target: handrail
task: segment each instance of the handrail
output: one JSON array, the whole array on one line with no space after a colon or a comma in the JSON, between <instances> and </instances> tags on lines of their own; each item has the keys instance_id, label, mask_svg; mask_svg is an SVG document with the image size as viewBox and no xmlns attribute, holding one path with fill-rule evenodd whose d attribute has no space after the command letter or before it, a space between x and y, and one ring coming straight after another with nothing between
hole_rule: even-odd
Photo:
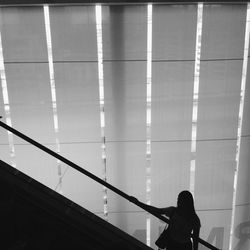
<instances>
[{"instance_id":1,"label":"handrail","mask_svg":"<svg viewBox=\"0 0 250 250\"><path fill-rule=\"evenodd\" d=\"M98 177L86 170L77 165L71 161L60 155L27 136L13 128L4 123L0 121L0 126L11 132L26 141L54 157L68 165L78 171L99 183L116 193L131 202L145 210L159 219L169 224L170 220L165 217L161 215L157 214L146 208L141 204L135 201L130 196ZM191 237L196 239L197 241L208 248L214 250L220 250L201 238L196 238L192 233ZM0 119L2 118L0 115Z\"/></svg>"}]
</instances>

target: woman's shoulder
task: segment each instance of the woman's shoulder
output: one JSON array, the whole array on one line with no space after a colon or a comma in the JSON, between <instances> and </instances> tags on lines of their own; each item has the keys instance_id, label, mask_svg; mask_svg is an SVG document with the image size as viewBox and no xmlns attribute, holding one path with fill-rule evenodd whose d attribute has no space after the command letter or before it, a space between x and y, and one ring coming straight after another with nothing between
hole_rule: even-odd
<instances>
[{"instance_id":1,"label":"woman's shoulder","mask_svg":"<svg viewBox=\"0 0 250 250\"><path fill-rule=\"evenodd\" d=\"M166 207L162 209L164 214L168 217L172 217L175 211L176 211L176 207L172 206L168 207Z\"/></svg>"}]
</instances>

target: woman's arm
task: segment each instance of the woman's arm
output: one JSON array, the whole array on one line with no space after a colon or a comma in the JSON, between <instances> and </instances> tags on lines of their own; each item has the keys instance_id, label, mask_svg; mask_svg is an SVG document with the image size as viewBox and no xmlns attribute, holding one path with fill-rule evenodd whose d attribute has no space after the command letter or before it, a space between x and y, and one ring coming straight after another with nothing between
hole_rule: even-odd
<instances>
[{"instance_id":1,"label":"woman's arm","mask_svg":"<svg viewBox=\"0 0 250 250\"><path fill-rule=\"evenodd\" d=\"M198 226L194 228L193 232L194 236L193 241L193 250L198 250L198 241L200 230L200 226Z\"/></svg>"},{"instance_id":2,"label":"woman's arm","mask_svg":"<svg viewBox=\"0 0 250 250\"><path fill-rule=\"evenodd\" d=\"M165 209L163 208L159 208L149 205L139 202L139 203L141 206L142 207L146 209L144 210L146 210L153 214L157 214L161 215L166 213L164 211Z\"/></svg>"},{"instance_id":3,"label":"woman's arm","mask_svg":"<svg viewBox=\"0 0 250 250\"><path fill-rule=\"evenodd\" d=\"M131 196L130 201L137 205L138 205L148 211L152 213L153 214L157 214L161 215L163 214L169 217L172 211L172 207L164 208L159 208L149 205L145 204L141 202L137 199L135 197Z\"/></svg>"}]
</instances>

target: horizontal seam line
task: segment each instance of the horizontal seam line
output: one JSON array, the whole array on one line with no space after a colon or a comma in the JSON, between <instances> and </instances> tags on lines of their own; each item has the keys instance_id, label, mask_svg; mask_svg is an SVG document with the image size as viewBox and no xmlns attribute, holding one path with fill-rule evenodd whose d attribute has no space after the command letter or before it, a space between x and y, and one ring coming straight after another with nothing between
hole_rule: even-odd
<instances>
[{"instance_id":1,"label":"horizontal seam line","mask_svg":"<svg viewBox=\"0 0 250 250\"><path fill-rule=\"evenodd\" d=\"M200 139L196 140L197 142L216 141L224 141L237 140L237 137L233 138L220 138L204 139ZM89 144L102 143L102 141L82 141L78 142L77 141L73 142L60 142L60 144ZM119 142L123 143L130 142L146 142L146 138L145 140L105 140L105 143L114 143ZM152 140L150 141L154 143L158 142L161 143L170 142L168 143L177 142L192 142L192 139L188 139L186 140ZM47 145L56 145L55 141L50 143L42 143L40 144ZM14 143L14 145L31 145L28 143ZM243 135L245 136L241 136L241 138L246 138L250 137L250 135ZM8 145L10 145L7 143L0 143L1 146Z\"/></svg>"},{"instance_id":2,"label":"horizontal seam line","mask_svg":"<svg viewBox=\"0 0 250 250\"><path fill-rule=\"evenodd\" d=\"M53 63L98 63L98 60L54 60ZM146 59L103 59L103 62L145 62L148 60ZM152 62L195 62L195 59L153 59ZM4 61L5 64L37 64L42 63L40 64L50 63L47 61ZM242 58L216 58L214 59L200 59L201 63L203 60L204 62L209 61L241 61L244 59Z\"/></svg>"}]
</instances>

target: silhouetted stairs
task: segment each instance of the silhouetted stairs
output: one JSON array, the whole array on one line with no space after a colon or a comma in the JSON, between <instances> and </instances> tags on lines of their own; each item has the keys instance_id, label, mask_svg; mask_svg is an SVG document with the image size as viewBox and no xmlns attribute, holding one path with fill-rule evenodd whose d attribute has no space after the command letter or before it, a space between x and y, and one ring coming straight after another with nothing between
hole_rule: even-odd
<instances>
[{"instance_id":1,"label":"silhouetted stairs","mask_svg":"<svg viewBox=\"0 0 250 250\"><path fill-rule=\"evenodd\" d=\"M0 249L7 250L15 250L19 249L32 250L83 250L116 249L121 250L125 249L130 250L149 250L151 249L136 239L85 209L26 175L0 160Z\"/></svg>"}]
</instances>

